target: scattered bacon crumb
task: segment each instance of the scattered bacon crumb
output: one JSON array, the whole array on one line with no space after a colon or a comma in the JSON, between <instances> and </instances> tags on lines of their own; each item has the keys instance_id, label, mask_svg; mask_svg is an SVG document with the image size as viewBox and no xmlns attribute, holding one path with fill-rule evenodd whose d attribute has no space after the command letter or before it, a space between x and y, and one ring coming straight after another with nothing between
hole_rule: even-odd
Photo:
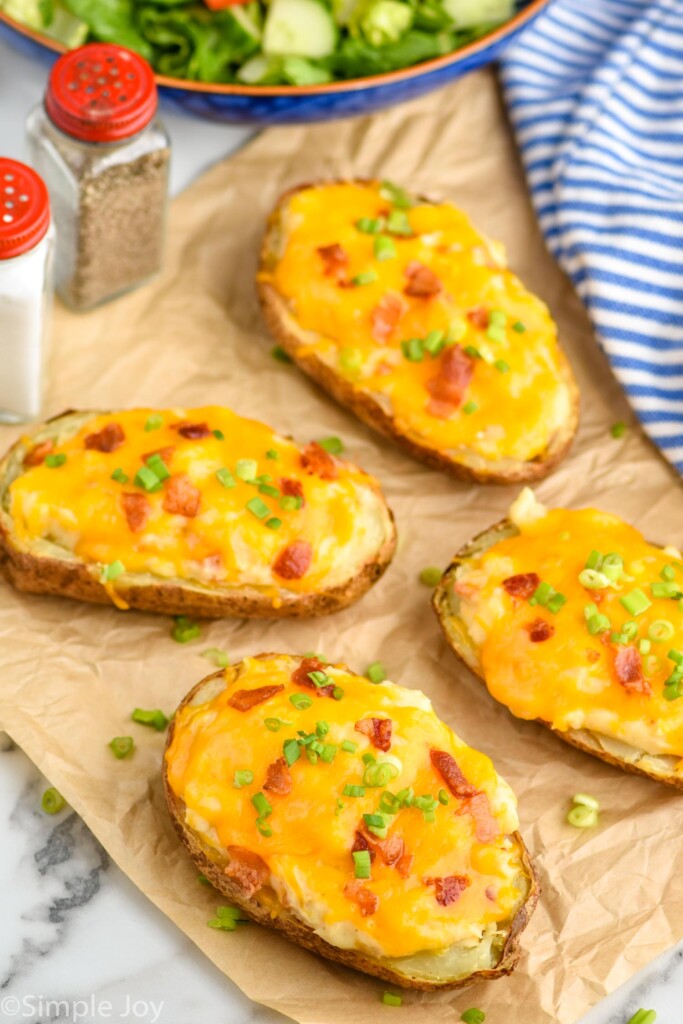
<instances>
[{"instance_id":1,"label":"scattered bacon crumb","mask_svg":"<svg viewBox=\"0 0 683 1024\"><path fill-rule=\"evenodd\" d=\"M370 314L371 322L371 332L374 339L381 343L385 343L396 327L406 308L404 301L401 296L393 292L387 292L373 309Z\"/></svg>"},{"instance_id":2,"label":"scattered bacon crumb","mask_svg":"<svg viewBox=\"0 0 683 1024\"><path fill-rule=\"evenodd\" d=\"M284 690L284 685L270 685L253 689L245 689L237 691L231 696L227 702L229 706L239 711L243 712L247 711L269 699L276 694Z\"/></svg>"},{"instance_id":3,"label":"scattered bacon crumb","mask_svg":"<svg viewBox=\"0 0 683 1024\"><path fill-rule=\"evenodd\" d=\"M309 673L316 672L325 672L325 665L316 658L304 658L297 669L292 674L291 678L296 685L314 689L318 696L331 696L335 687L333 683L318 688L309 676Z\"/></svg>"},{"instance_id":4,"label":"scattered bacon crumb","mask_svg":"<svg viewBox=\"0 0 683 1024\"><path fill-rule=\"evenodd\" d=\"M404 854L397 862L396 867L399 874L404 879L409 877L414 860L414 855Z\"/></svg>"},{"instance_id":5,"label":"scattered bacon crumb","mask_svg":"<svg viewBox=\"0 0 683 1024\"><path fill-rule=\"evenodd\" d=\"M207 423L193 423L185 422L176 425L177 432L185 438L194 440L201 439L211 436L212 432Z\"/></svg>"},{"instance_id":6,"label":"scattered bacon crumb","mask_svg":"<svg viewBox=\"0 0 683 1024\"><path fill-rule=\"evenodd\" d=\"M445 348L440 358L440 364L437 374L426 382L426 387L431 397L426 406L428 413L440 418L448 418L461 404L474 372L474 361L458 344Z\"/></svg>"},{"instance_id":7,"label":"scattered bacon crumb","mask_svg":"<svg viewBox=\"0 0 683 1024\"><path fill-rule=\"evenodd\" d=\"M555 626L540 618L537 618L523 627L528 631L530 641L534 643L544 642L552 637L555 632Z\"/></svg>"},{"instance_id":8,"label":"scattered bacon crumb","mask_svg":"<svg viewBox=\"0 0 683 1024\"><path fill-rule=\"evenodd\" d=\"M279 480L279 485L282 495L300 498L302 502L302 506L305 505L305 498L302 484L299 480L292 478L283 478Z\"/></svg>"},{"instance_id":9,"label":"scattered bacon crumb","mask_svg":"<svg viewBox=\"0 0 683 1024\"><path fill-rule=\"evenodd\" d=\"M264 784L263 789L278 795L286 795L290 793L292 789L292 776L290 770L284 757L280 757L268 767Z\"/></svg>"},{"instance_id":10,"label":"scattered bacon crumb","mask_svg":"<svg viewBox=\"0 0 683 1024\"><path fill-rule=\"evenodd\" d=\"M586 655L588 662L595 663L600 660L600 653L592 648L586 650Z\"/></svg>"},{"instance_id":11,"label":"scattered bacon crumb","mask_svg":"<svg viewBox=\"0 0 683 1024\"><path fill-rule=\"evenodd\" d=\"M527 600L531 597L540 584L540 577L535 573L526 573L510 576L502 581L502 585L508 594L512 596Z\"/></svg>"},{"instance_id":12,"label":"scattered bacon crumb","mask_svg":"<svg viewBox=\"0 0 683 1024\"><path fill-rule=\"evenodd\" d=\"M453 591L461 597L468 599L474 596L480 588L473 582L466 580L456 580L453 585Z\"/></svg>"},{"instance_id":13,"label":"scattered bacon crumb","mask_svg":"<svg viewBox=\"0 0 683 1024\"><path fill-rule=\"evenodd\" d=\"M498 837L500 833L500 827L492 813L488 796L482 792L478 792L459 807L455 814L470 814L473 818L475 823L476 837L479 842L488 842Z\"/></svg>"},{"instance_id":14,"label":"scattered bacon crumb","mask_svg":"<svg viewBox=\"0 0 683 1024\"><path fill-rule=\"evenodd\" d=\"M135 533L141 532L144 528L151 513L151 505L146 495L138 493L123 493L121 496L121 502L123 510L129 529Z\"/></svg>"},{"instance_id":15,"label":"scattered bacon crumb","mask_svg":"<svg viewBox=\"0 0 683 1024\"><path fill-rule=\"evenodd\" d=\"M460 799L472 798L477 792L476 787L467 781L453 757L447 752L431 749L430 756L433 767L441 776L452 793Z\"/></svg>"},{"instance_id":16,"label":"scattered bacon crumb","mask_svg":"<svg viewBox=\"0 0 683 1024\"><path fill-rule=\"evenodd\" d=\"M617 680L628 693L635 693L645 695L652 695L652 690L650 684L644 677L640 652L632 645L619 645L616 650L614 660L614 666Z\"/></svg>"},{"instance_id":17,"label":"scattered bacon crumb","mask_svg":"<svg viewBox=\"0 0 683 1024\"><path fill-rule=\"evenodd\" d=\"M405 272L408 282L404 289L405 294L412 297L425 298L434 298L442 289L441 282L432 269L414 260L406 267Z\"/></svg>"},{"instance_id":18,"label":"scattered bacon crumb","mask_svg":"<svg viewBox=\"0 0 683 1024\"><path fill-rule=\"evenodd\" d=\"M369 832L364 824L356 832L352 852L363 850L369 851L371 862L377 854L386 866L396 866L404 854L404 841L399 835L393 834L381 839Z\"/></svg>"},{"instance_id":19,"label":"scattered bacon crumb","mask_svg":"<svg viewBox=\"0 0 683 1024\"><path fill-rule=\"evenodd\" d=\"M243 847L237 846L228 846L227 850L230 860L225 869L225 874L236 882L247 896L251 896L265 886L269 879L269 870L265 861L257 854Z\"/></svg>"},{"instance_id":20,"label":"scattered bacon crumb","mask_svg":"<svg viewBox=\"0 0 683 1024\"><path fill-rule=\"evenodd\" d=\"M311 544L303 540L296 540L283 549L274 561L272 568L274 573L284 579L290 580L301 579L306 573L310 567L313 555Z\"/></svg>"},{"instance_id":21,"label":"scattered bacon crumb","mask_svg":"<svg viewBox=\"0 0 683 1024\"><path fill-rule=\"evenodd\" d=\"M164 510L171 514L178 514L190 519L198 515L201 503L201 492L191 481L188 475L183 473L172 476L166 483L163 504Z\"/></svg>"},{"instance_id":22,"label":"scattered bacon crumb","mask_svg":"<svg viewBox=\"0 0 683 1024\"><path fill-rule=\"evenodd\" d=\"M323 261L324 267L324 274L335 278L339 284L345 279L349 261L348 255L340 244L336 243L326 246L318 247L317 251Z\"/></svg>"},{"instance_id":23,"label":"scattered bacon crumb","mask_svg":"<svg viewBox=\"0 0 683 1024\"><path fill-rule=\"evenodd\" d=\"M457 875L444 877L428 878L423 879L425 885L435 887L435 896L438 903L443 906L447 906L457 901L462 893L470 884L470 880L467 876Z\"/></svg>"},{"instance_id":24,"label":"scattered bacon crumb","mask_svg":"<svg viewBox=\"0 0 683 1024\"><path fill-rule=\"evenodd\" d=\"M168 467L175 451L175 446L167 446L149 452L142 455L142 461L145 462L154 456L159 456L167 467Z\"/></svg>"},{"instance_id":25,"label":"scattered bacon crumb","mask_svg":"<svg viewBox=\"0 0 683 1024\"><path fill-rule=\"evenodd\" d=\"M120 424L113 422L108 424L98 432L87 435L84 440L85 448L107 453L113 452L123 445L125 438L125 434Z\"/></svg>"},{"instance_id":26,"label":"scattered bacon crumb","mask_svg":"<svg viewBox=\"0 0 683 1024\"><path fill-rule=\"evenodd\" d=\"M355 730L367 736L375 748L385 752L389 751L391 745L392 727L392 723L391 719L366 718L355 723Z\"/></svg>"},{"instance_id":27,"label":"scattered bacon crumb","mask_svg":"<svg viewBox=\"0 0 683 1024\"><path fill-rule=\"evenodd\" d=\"M53 451L55 443L51 440L46 440L36 445L30 449L24 457L24 467L31 467L39 465L44 461L45 457Z\"/></svg>"},{"instance_id":28,"label":"scattered bacon crumb","mask_svg":"<svg viewBox=\"0 0 683 1024\"><path fill-rule=\"evenodd\" d=\"M311 441L304 449L300 458L301 464L304 469L311 474L316 475L325 480L335 480L338 474L338 469L334 457L315 441Z\"/></svg>"},{"instance_id":29,"label":"scattered bacon crumb","mask_svg":"<svg viewBox=\"0 0 683 1024\"><path fill-rule=\"evenodd\" d=\"M357 904L360 910L362 916L366 917L375 913L379 907L379 897L358 880L354 880L346 883L344 887L344 895L351 901Z\"/></svg>"},{"instance_id":30,"label":"scattered bacon crumb","mask_svg":"<svg viewBox=\"0 0 683 1024\"><path fill-rule=\"evenodd\" d=\"M476 327L485 331L489 325L489 314L486 308L482 306L478 306L467 311L467 319Z\"/></svg>"}]
</instances>

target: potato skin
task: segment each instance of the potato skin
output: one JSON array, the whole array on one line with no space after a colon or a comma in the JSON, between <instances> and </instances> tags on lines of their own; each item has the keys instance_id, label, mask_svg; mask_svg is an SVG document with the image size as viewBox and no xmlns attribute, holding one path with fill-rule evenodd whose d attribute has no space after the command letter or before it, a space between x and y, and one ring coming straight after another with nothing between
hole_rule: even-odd
<instances>
[{"instance_id":1,"label":"potato skin","mask_svg":"<svg viewBox=\"0 0 683 1024\"><path fill-rule=\"evenodd\" d=\"M446 623L452 615L449 610L447 593L449 583L458 568L472 557L476 557L514 529L509 520L504 520L478 535L457 552L433 594L432 605L447 642L456 655L479 679L485 685L485 680L475 648L468 649L462 639L455 636ZM654 771L651 767L629 762L603 749L594 734L586 730L569 730L565 732L555 729L550 723L536 718L535 723L542 725L567 744L626 772L644 777L678 790L683 790L683 778Z\"/></svg>"},{"instance_id":2,"label":"potato skin","mask_svg":"<svg viewBox=\"0 0 683 1024\"><path fill-rule=\"evenodd\" d=\"M282 215L289 199L295 194L325 182L303 184L287 190L281 197L269 219L261 248L260 273L257 278L257 291L265 323L272 335L301 369L343 406L351 411L367 425L388 437L416 459L461 481L507 485L533 482L544 478L568 454L578 427L579 391L568 361L560 348L561 370L564 382L570 394L571 416L554 437L543 455L528 461L510 460L506 467L497 467L494 462L484 467L469 465L425 444L418 443L402 431L391 414L387 413L373 397L356 389L314 354L300 354L299 349L309 341L311 336L298 325L285 300L270 282L262 279L262 273L270 271L277 262L277 243L280 236ZM422 201L433 202L428 197L419 196ZM356 183L365 184L369 182L358 179Z\"/></svg>"},{"instance_id":3,"label":"potato skin","mask_svg":"<svg viewBox=\"0 0 683 1024\"><path fill-rule=\"evenodd\" d=\"M239 886L224 873L228 859L222 858L185 824L185 803L175 795L169 784L166 760L164 753L162 774L164 792L172 824L193 862L217 890L251 919L264 926L280 931L290 940L314 953L406 989L425 991L442 991L460 988L478 980L493 979L510 974L520 958L519 938L529 921L540 895L540 882L520 833L513 834L522 851L524 865L531 882L529 894L513 920L498 964L494 968L479 971L464 979L442 983L409 978L396 972L386 965L355 951L335 947L317 935L305 924L281 907L274 892L268 888L262 901L247 897ZM224 676L219 670L202 679L186 696L178 707L178 712L194 699L206 687ZM173 741L177 713L170 723L165 752ZM278 656L271 653L256 656L264 659Z\"/></svg>"},{"instance_id":4,"label":"potato skin","mask_svg":"<svg viewBox=\"0 0 683 1024\"><path fill-rule=\"evenodd\" d=\"M183 615L205 618L235 617L260 619L318 617L336 612L355 602L381 577L392 559L396 544L396 533L393 515L378 489L377 494L387 513L390 529L388 537L373 559L364 564L353 577L342 584L302 596L282 589L278 593L280 607L273 607L273 598L253 587L242 587L231 592L223 592L191 583L135 582L133 573L116 581L115 594L131 609L165 615ZM72 557L58 558L37 555L20 547L13 534L11 518L0 503L0 574L19 591L33 594L66 597L95 604L116 605L110 593L87 564ZM10 449L0 462L0 496L12 460L31 446L20 439ZM69 410L47 422L56 434L71 417L84 415Z\"/></svg>"}]
</instances>

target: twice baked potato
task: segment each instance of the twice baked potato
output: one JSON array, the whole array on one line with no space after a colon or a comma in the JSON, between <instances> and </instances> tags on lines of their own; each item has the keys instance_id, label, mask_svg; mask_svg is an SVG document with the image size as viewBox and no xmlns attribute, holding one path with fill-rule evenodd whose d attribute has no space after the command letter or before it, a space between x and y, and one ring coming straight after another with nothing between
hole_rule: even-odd
<instances>
[{"instance_id":1,"label":"twice baked potato","mask_svg":"<svg viewBox=\"0 0 683 1024\"><path fill-rule=\"evenodd\" d=\"M426 695L385 682L376 686L342 666L284 654L263 654L206 677L184 698L173 719L164 757L164 785L170 813L177 832L199 869L225 897L255 920L319 954L405 987L424 990L456 987L479 977L491 978L511 972L518 956L518 939L536 903L539 885L518 829L515 797L486 756L467 747L436 715Z\"/></svg>"},{"instance_id":2,"label":"twice baked potato","mask_svg":"<svg viewBox=\"0 0 683 1024\"><path fill-rule=\"evenodd\" d=\"M257 286L267 326L299 366L344 406L426 463L469 481L503 483L540 479L567 453L577 427L578 390L548 310L507 267L504 249L481 234L455 205L413 197L390 183L352 181L303 186L284 195L271 217L263 245Z\"/></svg>"},{"instance_id":3,"label":"twice baked potato","mask_svg":"<svg viewBox=\"0 0 683 1024\"><path fill-rule=\"evenodd\" d=\"M385 570L396 546L393 519L376 481L348 461L335 457L314 441L303 448L264 425L219 407L155 411L142 409L114 412L68 412L16 443L0 463L0 570L18 589L167 614L188 614L206 617L300 617L331 613L357 600Z\"/></svg>"},{"instance_id":4,"label":"twice baked potato","mask_svg":"<svg viewBox=\"0 0 683 1024\"><path fill-rule=\"evenodd\" d=\"M619 517L594 510L546 510L527 489L512 506L509 519L484 532L458 552L434 593L434 608L451 648L484 682L491 695L519 718L541 722L570 744L618 767L683 789L683 561L678 549L654 547Z\"/></svg>"}]
</instances>

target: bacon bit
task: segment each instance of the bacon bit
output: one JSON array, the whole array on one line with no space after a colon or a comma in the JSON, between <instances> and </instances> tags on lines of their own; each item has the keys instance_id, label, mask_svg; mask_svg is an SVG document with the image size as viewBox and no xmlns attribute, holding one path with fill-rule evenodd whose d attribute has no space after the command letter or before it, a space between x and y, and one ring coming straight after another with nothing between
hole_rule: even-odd
<instances>
[{"instance_id":1,"label":"bacon bit","mask_svg":"<svg viewBox=\"0 0 683 1024\"><path fill-rule=\"evenodd\" d=\"M295 685L307 687L315 690L318 696L331 696L335 687L333 683L318 688L309 676L309 672L325 672L325 665L316 658L304 658L298 668L293 672L291 677Z\"/></svg>"},{"instance_id":2,"label":"bacon bit","mask_svg":"<svg viewBox=\"0 0 683 1024\"><path fill-rule=\"evenodd\" d=\"M430 756L433 767L441 776L452 793L460 799L466 799L474 796L477 792L476 787L469 783L461 771L454 758L447 752L431 749Z\"/></svg>"},{"instance_id":3,"label":"bacon bit","mask_svg":"<svg viewBox=\"0 0 683 1024\"><path fill-rule=\"evenodd\" d=\"M141 532L144 528L151 513L151 505L146 495L137 493L123 493L121 496L121 502L123 510L129 529L135 533Z\"/></svg>"},{"instance_id":4,"label":"bacon bit","mask_svg":"<svg viewBox=\"0 0 683 1024\"><path fill-rule=\"evenodd\" d=\"M113 422L108 424L98 432L87 435L84 440L85 448L102 452L109 453L118 449L125 442L125 434L120 424Z\"/></svg>"},{"instance_id":5,"label":"bacon bit","mask_svg":"<svg viewBox=\"0 0 683 1024\"><path fill-rule=\"evenodd\" d=\"M267 864L259 855L243 847L237 846L228 846L227 850L230 860L225 869L225 874L236 882L249 898L267 884L270 874Z\"/></svg>"},{"instance_id":6,"label":"bacon bit","mask_svg":"<svg viewBox=\"0 0 683 1024\"><path fill-rule=\"evenodd\" d=\"M399 874L403 879L408 878L411 872L414 859L414 855L404 854L397 862L396 867Z\"/></svg>"},{"instance_id":7,"label":"bacon bit","mask_svg":"<svg viewBox=\"0 0 683 1024\"><path fill-rule=\"evenodd\" d=\"M534 593L540 584L540 577L535 573L525 573L511 576L502 581L502 585L508 594L512 596L527 600L532 597Z\"/></svg>"},{"instance_id":8,"label":"bacon bit","mask_svg":"<svg viewBox=\"0 0 683 1024\"><path fill-rule=\"evenodd\" d=\"M375 369L375 375L380 376L387 376L393 372L394 366L383 360L378 363Z\"/></svg>"},{"instance_id":9,"label":"bacon bit","mask_svg":"<svg viewBox=\"0 0 683 1024\"><path fill-rule=\"evenodd\" d=\"M175 425L178 433L185 438L194 440L201 439L211 436L212 432L205 422L195 424L187 422Z\"/></svg>"},{"instance_id":10,"label":"bacon bit","mask_svg":"<svg viewBox=\"0 0 683 1024\"><path fill-rule=\"evenodd\" d=\"M492 814L488 796L482 792L478 792L462 804L455 813L459 815L469 814L474 818L476 838L480 842L488 842L500 836L500 826Z\"/></svg>"},{"instance_id":11,"label":"bacon bit","mask_svg":"<svg viewBox=\"0 0 683 1024\"><path fill-rule=\"evenodd\" d=\"M340 244L335 243L327 246L318 247L317 251L323 261L325 276L334 277L339 284L345 279L349 261L349 257Z\"/></svg>"},{"instance_id":12,"label":"bacon bit","mask_svg":"<svg viewBox=\"0 0 683 1024\"><path fill-rule=\"evenodd\" d=\"M300 498L302 502L302 508L305 504L305 498L302 484L299 480L291 478L282 478L279 482L280 489L283 495Z\"/></svg>"},{"instance_id":13,"label":"bacon bit","mask_svg":"<svg viewBox=\"0 0 683 1024\"><path fill-rule=\"evenodd\" d=\"M462 893L470 884L470 880L467 876L457 875L444 877L428 878L423 879L424 885L435 887L435 896L438 903L443 906L447 906L457 901Z\"/></svg>"},{"instance_id":14,"label":"bacon bit","mask_svg":"<svg viewBox=\"0 0 683 1024\"><path fill-rule=\"evenodd\" d=\"M39 465L44 461L45 457L53 451L55 443L51 440L46 440L36 445L30 449L24 457L24 467L31 467Z\"/></svg>"},{"instance_id":15,"label":"bacon bit","mask_svg":"<svg viewBox=\"0 0 683 1024\"><path fill-rule=\"evenodd\" d=\"M442 289L442 284L432 269L414 260L406 267L405 272L408 282L403 291L406 295L419 298L434 298Z\"/></svg>"},{"instance_id":16,"label":"bacon bit","mask_svg":"<svg viewBox=\"0 0 683 1024\"><path fill-rule=\"evenodd\" d=\"M476 327L482 330L486 330L489 325L489 312L484 306L477 306L468 311L466 315L468 320Z\"/></svg>"},{"instance_id":17,"label":"bacon bit","mask_svg":"<svg viewBox=\"0 0 683 1024\"><path fill-rule=\"evenodd\" d=\"M379 907L379 897L358 880L354 880L346 883L344 887L344 895L358 906L362 916L366 917L375 913Z\"/></svg>"},{"instance_id":18,"label":"bacon bit","mask_svg":"<svg viewBox=\"0 0 683 1024\"><path fill-rule=\"evenodd\" d=\"M371 322L371 332L374 339L381 343L385 343L393 332L405 310L406 306L401 296L393 292L387 292L373 309L370 314Z\"/></svg>"},{"instance_id":19,"label":"bacon bit","mask_svg":"<svg viewBox=\"0 0 683 1024\"><path fill-rule=\"evenodd\" d=\"M614 659L614 667L618 681L628 693L635 693L649 696L653 693L650 684L644 677L640 652L633 645L624 645L617 648Z\"/></svg>"},{"instance_id":20,"label":"bacon bit","mask_svg":"<svg viewBox=\"0 0 683 1024\"><path fill-rule=\"evenodd\" d=\"M264 784L263 789L278 795L286 795L290 793L292 789L292 776L290 770L284 757L280 757L268 767Z\"/></svg>"},{"instance_id":21,"label":"bacon bit","mask_svg":"<svg viewBox=\"0 0 683 1024\"><path fill-rule=\"evenodd\" d=\"M440 418L448 418L461 404L474 372L474 361L458 344L445 348L440 358L440 366L437 374L426 382L426 387L431 397L426 408L429 413Z\"/></svg>"},{"instance_id":22,"label":"bacon bit","mask_svg":"<svg viewBox=\"0 0 683 1024\"><path fill-rule=\"evenodd\" d=\"M290 580L301 579L306 573L310 567L313 555L311 543L301 540L296 540L283 549L274 561L272 568L274 573L284 579Z\"/></svg>"},{"instance_id":23,"label":"bacon bit","mask_svg":"<svg viewBox=\"0 0 683 1024\"><path fill-rule=\"evenodd\" d=\"M389 751L391 745L392 725L392 721L389 719L370 718L361 720L355 723L355 730L367 736L375 748L385 752Z\"/></svg>"},{"instance_id":24,"label":"bacon bit","mask_svg":"<svg viewBox=\"0 0 683 1024\"><path fill-rule=\"evenodd\" d=\"M600 660L601 656L599 652L593 649L587 649L586 654L587 660L591 663L595 663Z\"/></svg>"},{"instance_id":25,"label":"bacon bit","mask_svg":"<svg viewBox=\"0 0 683 1024\"><path fill-rule=\"evenodd\" d=\"M399 835L393 834L381 839L369 832L363 823L360 829L356 831L352 852L363 850L369 851L371 860L378 854L383 863L388 866L395 866L404 855L404 841Z\"/></svg>"},{"instance_id":26,"label":"bacon bit","mask_svg":"<svg viewBox=\"0 0 683 1024\"><path fill-rule=\"evenodd\" d=\"M555 627L541 618L537 618L524 626L529 634L529 638L531 642L536 643L543 642L551 638L555 632Z\"/></svg>"},{"instance_id":27,"label":"bacon bit","mask_svg":"<svg viewBox=\"0 0 683 1024\"><path fill-rule=\"evenodd\" d=\"M253 689L245 689L237 691L233 694L227 702L229 706L239 711L243 712L247 711L269 699L276 694L284 690L284 685L271 685Z\"/></svg>"},{"instance_id":28,"label":"bacon bit","mask_svg":"<svg viewBox=\"0 0 683 1024\"><path fill-rule=\"evenodd\" d=\"M301 455L300 459L302 467L309 473L316 475L325 480L333 480L337 478L338 470L334 457L316 442L312 441L306 446Z\"/></svg>"},{"instance_id":29,"label":"bacon bit","mask_svg":"<svg viewBox=\"0 0 683 1024\"><path fill-rule=\"evenodd\" d=\"M368 851L370 855L370 860L373 861L376 855L376 851L372 847L369 840L364 832L358 829L355 834L354 843L351 849L351 853L362 851Z\"/></svg>"},{"instance_id":30,"label":"bacon bit","mask_svg":"<svg viewBox=\"0 0 683 1024\"><path fill-rule=\"evenodd\" d=\"M201 492L190 480L189 476L183 473L173 476L166 482L163 503L164 510L171 514L177 514L189 518L197 516L201 503Z\"/></svg>"},{"instance_id":31,"label":"bacon bit","mask_svg":"<svg viewBox=\"0 0 683 1024\"><path fill-rule=\"evenodd\" d=\"M453 586L453 591L461 597L468 599L474 596L480 588L475 584L469 581L464 580L460 581L456 580Z\"/></svg>"},{"instance_id":32,"label":"bacon bit","mask_svg":"<svg viewBox=\"0 0 683 1024\"><path fill-rule=\"evenodd\" d=\"M175 451L175 446L166 446L142 455L142 459L145 463L154 456L159 456L167 467L169 464Z\"/></svg>"}]
</instances>

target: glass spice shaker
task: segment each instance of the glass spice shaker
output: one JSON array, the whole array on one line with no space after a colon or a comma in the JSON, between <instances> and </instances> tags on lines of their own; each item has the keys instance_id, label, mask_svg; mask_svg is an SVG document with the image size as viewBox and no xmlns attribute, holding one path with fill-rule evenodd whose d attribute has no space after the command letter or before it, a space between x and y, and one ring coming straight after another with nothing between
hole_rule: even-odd
<instances>
[{"instance_id":1,"label":"glass spice shaker","mask_svg":"<svg viewBox=\"0 0 683 1024\"><path fill-rule=\"evenodd\" d=\"M38 418L41 408L45 364L48 344L52 291L52 255L54 234L51 224L48 192L44 183L34 170L17 161L0 157L0 423L18 423Z\"/></svg>"},{"instance_id":2,"label":"glass spice shaker","mask_svg":"<svg viewBox=\"0 0 683 1024\"><path fill-rule=\"evenodd\" d=\"M31 163L44 178L50 194L56 231L56 288L63 301L74 310L87 310L137 286L155 275L162 267L167 205L171 140L157 116L158 97L152 69L141 56L116 45L93 43L63 55L52 67L44 102L30 113L27 128Z\"/></svg>"}]
</instances>

